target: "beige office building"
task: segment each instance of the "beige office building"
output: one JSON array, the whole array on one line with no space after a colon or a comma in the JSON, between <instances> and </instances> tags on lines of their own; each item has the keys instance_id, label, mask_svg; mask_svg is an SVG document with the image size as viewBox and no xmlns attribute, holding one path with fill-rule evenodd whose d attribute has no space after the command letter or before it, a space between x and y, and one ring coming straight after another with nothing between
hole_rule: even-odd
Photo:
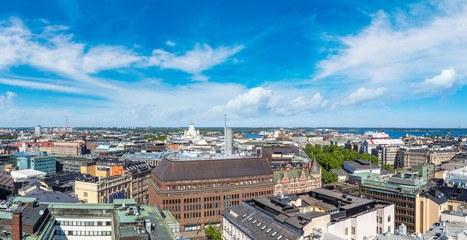
<instances>
[{"instance_id":1,"label":"beige office building","mask_svg":"<svg viewBox=\"0 0 467 240\"><path fill-rule=\"evenodd\" d=\"M122 175L102 176L97 176L97 174L87 179L80 181L75 181L75 193L81 201L88 203L108 203L113 202L114 199L125 199L129 198L133 199L140 204L146 204L148 201L148 181L151 173L151 169L146 163L138 163L126 167Z\"/></svg>"}]
</instances>

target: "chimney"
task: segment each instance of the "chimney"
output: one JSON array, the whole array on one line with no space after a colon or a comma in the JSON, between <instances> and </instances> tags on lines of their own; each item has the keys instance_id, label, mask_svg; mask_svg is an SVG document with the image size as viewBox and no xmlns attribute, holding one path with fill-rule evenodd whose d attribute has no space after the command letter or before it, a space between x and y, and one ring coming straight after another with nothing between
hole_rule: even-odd
<instances>
[{"instance_id":1,"label":"chimney","mask_svg":"<svg viewBox=\"0 0 467 240\"><path fill-rule=\"evenodd\" d=\"M22 214L21 210L17 209L17 210L13 212L12 217L12 239L15 240L22 240Z\"/></svg>"}]
</instances>

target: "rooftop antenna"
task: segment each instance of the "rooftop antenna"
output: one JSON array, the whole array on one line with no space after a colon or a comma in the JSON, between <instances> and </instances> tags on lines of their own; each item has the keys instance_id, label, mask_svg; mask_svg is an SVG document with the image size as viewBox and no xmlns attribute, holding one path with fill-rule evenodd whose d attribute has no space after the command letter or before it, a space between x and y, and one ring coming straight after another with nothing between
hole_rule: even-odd
<instances>
[{"instance_id":1,"label":"rooftop antenna","mask_svg":"<svg viewBox=\"0 0 467 240\"><path fill-rule=\"evenodd\" d=\"M227 127L226 122L226 115L227 117L226 113L224 114L225 122L224 131Z\"/></svg>"},{"instance_id":2,"label":"rooftop antenna","mask_svg":"<svg viewBox=\"0 0 467 240\"><path fill-rule=\"evenodd\" d=\"M68 130L68 116L66 116L66 123L65 132L69 131Z\"/></svg>"}]
</instances>

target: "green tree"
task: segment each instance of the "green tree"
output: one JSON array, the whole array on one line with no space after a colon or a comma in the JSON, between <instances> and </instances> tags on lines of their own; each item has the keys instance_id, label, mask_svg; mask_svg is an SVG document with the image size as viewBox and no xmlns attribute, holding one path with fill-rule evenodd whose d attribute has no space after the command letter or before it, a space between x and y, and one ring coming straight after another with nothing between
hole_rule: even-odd
<instances>
[{"instance_id":1,"label":"green tree","mask_svg":"<svg viewBox=\"0 0 467 240\"><path fill-rule=\"evenodd\" d=\"M212 226L210 223L209 226L205 228L205 233L207 238L211 240L222 240L222 235L220 231Z\"/></svg>"},{"instance_id":2,"label":"green tree","mask_svg":"<svg viewBox=\"0 0 467 240\"><path fill-rule=\"evenodd\" d=\"M378 165L379 161L377 157L373 155L371 155L367 153L361 153L363 154L358 154L358 158L363 160L370 161L370 159L372 163Z\"/></svg>"},{"instance_id":3,"label":"green tree","mask_svg":"<svg viewBox=\"0 0 467 240\"><path fill-rule=\"evenodd\" d=\"M379 165L379 160L377 156L371 155L371 162L376 165Z\"/></svg>"},{"instance_id":4,"label":"green tree","mask_svg":"<svg viewBox=\"0 0 467 240\"><path fill-rule=\"evenodd\" d=\"M392 171L391 172L393 171L393 167L391 165L387 164L383 164L382 167L384 169L388 171Z\"/></svg>"},{"instance_id":5,"label":"green tree","mask_svg":"<svg viewBox=\"0 0 467 240\"><path fill-rule=\"evenodd\" d=\"M358 158L364 160L369 161L371 157L371 155L367 153L362 153L358 155Z\"/></svg>"},{"instance_id":6,"label":"green tree","mask_svg":"<svg viewBox=\"0 0 467 240\"><path fill-rule=\"evenodd\" d=\"M322 170L322 178L325 184L333 183L338 181L338 174L336 173L332 173L325 170Z\"/></svg>"},{"instance_id":7,"label":"green tree","mask_svg":"<svg viewBox=\"0 0 467 240\"><path fill-rule=\"evenodd\" d=\"M147 135L143 137L145 138L143 139L147 139L156 140L156 136L152 135Z\"/></svg>"},{"instance_id":8,"label":"green tree","mask_svg":"<svg viewBox=\"0 0 467 240\"><path fill-rule=\"evenodd\" d=\"M156 138L158 139L156 140L163 141L167 140L167 136L165 135L160 135Z\"/></svg>"}]
</instances>

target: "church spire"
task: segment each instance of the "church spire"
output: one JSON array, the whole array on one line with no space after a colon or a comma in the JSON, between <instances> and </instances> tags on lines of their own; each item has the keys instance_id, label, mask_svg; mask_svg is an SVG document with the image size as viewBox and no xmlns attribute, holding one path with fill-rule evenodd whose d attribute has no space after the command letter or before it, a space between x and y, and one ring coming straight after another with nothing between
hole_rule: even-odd
<instances>
[{"instance_id":1,"label":"church spire","mask_svg":"<svg viewBox=\"0 0 467 240\"><path fill-rule=\"evenodd\" d=\"M315 153L314 155L313 153L313 158L312 163L310 169L310 173L313 174L319 174L320 172L320 167L316 159Z\"/></svg>"}]
</instances>

